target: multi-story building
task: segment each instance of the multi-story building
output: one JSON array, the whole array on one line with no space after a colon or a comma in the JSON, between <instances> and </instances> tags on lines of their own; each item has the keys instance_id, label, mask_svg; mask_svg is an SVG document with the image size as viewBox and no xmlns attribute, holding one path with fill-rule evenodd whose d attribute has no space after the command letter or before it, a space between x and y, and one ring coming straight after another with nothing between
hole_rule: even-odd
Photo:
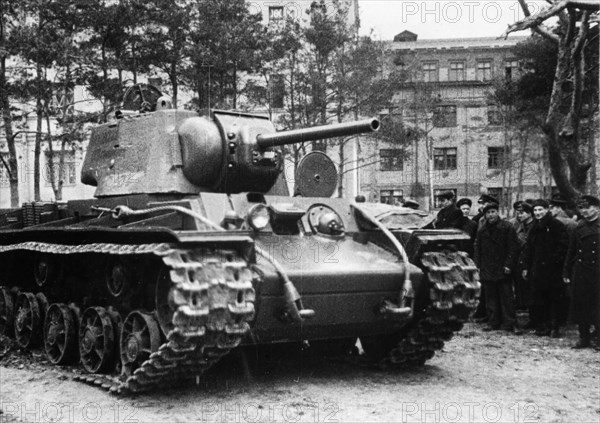
<instances>
[{"instance_id":1,"label":"multi-story building","mask_svg":"<svg viewBox=\"0 0 600 423\"><path fill-rule=\"evenodd\" d=\"M457 197L468 197L474 200L483 192L491 194L508 205L519 196L537 198L544 194L540 187L552 187L549 171L541 160L531 163L531 157L543 155L543 151L534 152L535 146L541 147L538 134L537 143L530 140L527 156L529 160L520 163L514 158L521 146L503 119L500 110L491 97L494 81L512 79L519 76L519 64L513 54L514 46L525 37L513 37L503 40L492 38L417 40L417 35L405 30L386 46L382 59L384 72L401 71L406 75L405 81L395 96L393 107L382 116L384 125L386 119L401 119L407 127L419 127L418 135L407 136L404 144L380 142L368 145L362 144L362 157L380 157L376 165L364 167L360 173L360 191L371 201L397 203L408 197L419 201L425 209L429 207L431 195L442 190L453 190ZM533 130L529 137L537 136Z\"/></svg>"}]
</instances>

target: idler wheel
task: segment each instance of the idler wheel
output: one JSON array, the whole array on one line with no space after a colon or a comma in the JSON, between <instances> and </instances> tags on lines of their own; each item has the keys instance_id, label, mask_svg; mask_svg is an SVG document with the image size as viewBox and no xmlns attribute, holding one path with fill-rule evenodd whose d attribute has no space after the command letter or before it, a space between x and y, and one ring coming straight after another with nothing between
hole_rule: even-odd
<instances>
[{"instance_id":1,"label":"idler wheel","mask_svg":"<svg viewBox=\"0 0 600 423\"><path fill-rule=\"evenodd\" d=\"M149 359L150 354L157 351L161 343L160 330L159 326L155 318L150 314L139 311L132 311L126 318L123 324L120 342L120 354L122 366L122 372L129 375L142 365L143 362Z\"/></svg>"},{"instance_id":2,"label":"idler wheel","mask_svg":"<svg viewBox=\"0 0 600 423\"><path fill-rule=\"evenodd\" d=\"M86 309L81 318L79 329L79 344L80 360L85 370L90 373L102 373L108 371L113 363L115 345L114 338L114 330L112 321L106 310L102 307L91 307Z\"/></svg>"},{"instance_id":3,"label":"idler wheel","mask_svg":"<svg viewBox=\"0 0 600 423\"><path fill-rule=\"evenodd\" d=\"M12 336L14 332L15 302L15 293L6 287L0 287L0 335Z\"/></svg>"},{"instance_id":4,"label":"idler wheel","mask_svg":"<svg viewBox=\"0 0 600 423\"><path fill-rule=\"evenodd\" d=\"M48 307L44 324L44 345L47 356L50 362L54 364L66 364L72 362L76 356L77 350L77 335L76 322L73 311L65 304L54 303Z\"/></svg>"},{"instance_id":5,"label":"idler wheel","mask_svg":"<svg viewBox=\"0 0 600 423\"><path fill-rule=\"evenodd\" d=\"M19 345L26 348L34 347L39 343L42 324L42 315L43 311L40 306L36 297L33 293L27 292L18 295L15 307L14 330L15 337Z\"/></svg>"},{"instance_id":6,"label":"idler wheel","mask_svg":"<svg viewBox=\"0 0 600 423\"><path fill-rule=\"evenodd\" d=\"M33 274L35 282L40 287L50 286L56 279L58 274L59 265L56 258L53 255L40 253L36 255L34 261Z\"/></svg>"}]
</instances>

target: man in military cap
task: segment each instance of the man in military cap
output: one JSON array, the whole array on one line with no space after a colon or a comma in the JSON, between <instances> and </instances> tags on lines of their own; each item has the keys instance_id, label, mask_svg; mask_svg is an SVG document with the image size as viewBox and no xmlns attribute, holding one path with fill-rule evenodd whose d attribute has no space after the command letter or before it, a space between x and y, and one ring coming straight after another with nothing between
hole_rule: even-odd
<instances>
[{"instance_id":1,"label":"man in military cap","mask_svg":"<svg viewBox=\"0 0 600 423\"><path fill-rule=\"evenodd\" d=\"M524 327L526 329L532 329L536 328L535 315L534 307L530 307L530 289L529 282L522 277L522 271L526 269L524 261L524 252L529 232L534 224L533 209L529 203L524 201L520 201L514 204L516 212L516 217L517 221L514 225L517 236L519 246L517 264L517 271L514 273L513 278L515 285L515 301L517 309L528 309L529 313L529 320Z\"/></svg>"},{"instance_id":2,"label":"man in military cap","mask_svg":"<svg viewBox=\"0 0 600 423\"><path fill-rule=\"evenodd\" d=\"M515 327L516 321L511 274L514 270L518 246L516 234L514 227L498 215L498 203L489 203L482 210L485 214L485 218L478 230L474 247L474 260L480 270L480 276L485 295L485 300L489 318L489 325L483 330L496 330L501 328L511 332L519 332Z\"/></svg>"},{"instance_id":3,"label":"man in military cap","mask_svg":"<svg viewBox=\"0 0 600 423\"><path fill-rule=\"evenodd\" d=\"M403 202L402 206L408 208L415 209L415 210L419 209L420 206L418 202L413 200L407 199Z\"/></svg>"},{"instance_id":4,"label":"man in military cap","mask_svg":"<svg viewBox=\"0 0 600 423\"><path fill-rule=\"evenodd\" d=\"M459 228L459 221L463 215L454 203L454 193L451 191L443 191L436 196L441 207L440 211L439 211L435 220L424 227L424 229L436 229L455 228Z\"/></svg>"},{"instance_id":5,"label":"man in military cap","mask_svg":"<svg viewBox=\"0 0 600 423\"><path fill-rule=\"evenodd\" d=\"M578 325L579 333L579 340L573 348L585 348L591 346L591 336L590 331L591 325L595 325L597 337L600 337L600 219L600 198L590 195L584 195L577 201L577 207L582 217L572 234L563 270L563 281L571 286L571 320ZM596 339L596 349L600 349L600 339Z\"/></svg>"},{"instance_id":6,"label":"man in military cap","mask_svg":"<svg viewBox=\"0 0 600 423\"><path fill-rule=\"evenodd\" d=\"M514 215L512 218L508 219L508 222L512 224L516 228L519 222L518 215L518 210L520 206L523 202L522 200L519 200L515 202L514 201L513 206Z\"/></svg>"},{"instance_id":7,"label":"man in military cap","mask_svg":"<svg viewBox=\"0 0 600 423\"><path fill-rule=\"evenodd\" d=\"M469 235L471 239L467 253L472 256L473 250L473 246L475 239L477 231L478 225L473 221L469 217L472 204L471 200L467 198L463 198L457 201L456 205L460 210L463 215L459 220L458 226L461 230Z\"/></svg>"},{"instance_id":8,"label":"man in military cap","mask_svg":"<svg viewBox=\"0 0 600 423\"><path fill-rule=\"evenodd\" d=\"M493 196L486 194L482 194L478 200L478 203L480 206L478 213L474 216L472 220L477 223L479 224L479 223L481 219L484 215L483 208L488 204L493 203L498 204L498 202Z\"/></svg>"},{"instance_id":9,"label":"man in military cap","mask_svg":"<svg viewBox=\"0 0 600 423\"><path fill-rule=\"evenodd\" d=\"M487 194L481 194L478 200L479 208L478 213L471 219L476 223L478 228L481 228L482 224L485 222L483 209L486 205L491 204L498 204L497 200L494 197ZM475 320L483 322L488 320L485 290L485 286L482 283L481 291L480 302L478 307L476 311L473 316Z\"/></svg>"},{"instance_id":10,"label":"man in military cap","mask_svg":"<svg viewBox=\"0 0 600 423\"><path fill-rule=\"evenodd\" d=\"M548 212L549 202L543 199L539 199L534 202L533 209L535 223L529 232L523 258L525 269L522 273L523 278L529 280L531 284L531 299L535 312L537 323L536 334L542 336L560 337L561 313L561 308L564 304L565 290L560 278L568 243L568 239L565 226Z\"/></svg>"}]
</instances>

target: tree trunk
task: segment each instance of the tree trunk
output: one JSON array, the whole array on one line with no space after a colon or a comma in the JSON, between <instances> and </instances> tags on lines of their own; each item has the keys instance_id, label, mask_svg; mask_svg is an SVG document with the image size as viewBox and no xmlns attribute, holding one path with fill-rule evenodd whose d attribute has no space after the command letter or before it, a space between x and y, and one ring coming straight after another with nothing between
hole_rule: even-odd
<instances>
[{"instance_id":1,"label":"tree trunk","mask_svg":"<svg viewBox=\"0 0 600 423\"><path fill-rule=\"evenodd\" d=\"M11 207L17 207L19 204L19 188L18 167L15 143L16 134L13 136L12 125L12 117L10 113L10 105L7 87L6 72L6 60L3 55L0 59L0 108L2 111L2 116L9 155L8 160L8 169L10 188Z\"/></svg>"},{"instance_id":2,"label":"tree trunk","mask_svg":"<svg viewBox=\"0 0 600 423\"><path fill-rule=\"evenodd\" d=\"M177 67L177 63L175 62L171 62L171 67L169 75L170 80L172 88L173 95L172 96L172 100L173 108L175 109L177 108L177 104L178 98L177 99L178 90Z\"/></svg>"},{"instance_id":3,"label":"tree trunk","mask_svg":"<svg viewBox=\"0 0 600 423\"><path fill-rule=\"evenodd\" d=\"M573 203L580 193L585 191L587 172L591 166L579 151L578 126L578 119L574 119L569 113L569 108L564 106L564 98L570 98L573 94L572 90L576 88L571 85L571 63L570 56L571 52L562 41L559 45L558 59L550 105L543 128L547 138L548 152L551 171L559 191L565 195Z\"/></svg>"},{"instance_id":4,"label":"tree trunk","mask_svg":"<svg viewBox=\"0 0 600 423\"><path fill-rule=\"evenodd\" d=\"M528 143L528 134L523 138L521 138L521 148L519 160L519 165L517 183L518 189L517 196L517 200L521 200L523 193L523 182L525 162L526 155Z\"/></svg>"},{"instance_id":5,"label":"tree trunk","mask_svg":"<svg viewBox=\"0 0 600 423\"><path fill-rule=\"evenodd\" d=\"M41 166L40 161L42 138L43 107L42 100L43 102L43 86L42 88L43 70L41 64L37 63L36 68L36 130L34 150L34 170L33 174L34 182L34 200L39 201L41 197L40 192Z\"/></svg>"},{"instance_id":6,"label":"tree trunk","mask_svg":"<svg viewBox=\"0 0 600 423\"><path fill-rule=\"evenodd\" d=\"M57 184L56 169L54 163L54 154L52 137L50 128L50 124L49 113L46 113L46 120L48 127L47 139L48 145L47 165L48 171L48 176L54 195L55 199L57 199L59 195L59 188L60 180Z\"/></svg>"}]
</instances>

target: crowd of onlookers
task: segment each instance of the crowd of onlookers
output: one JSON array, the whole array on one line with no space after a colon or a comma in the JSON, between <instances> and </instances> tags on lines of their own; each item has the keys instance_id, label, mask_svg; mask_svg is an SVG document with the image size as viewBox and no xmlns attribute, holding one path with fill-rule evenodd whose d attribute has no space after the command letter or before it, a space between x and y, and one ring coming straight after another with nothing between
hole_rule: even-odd
<instances>
[{"instance_id":1,"label":"crowd of onlookers","mask_svg":"<svg viewBox=\"0 0 600 423\"><path fill-rule=\"evenodd\" d=\"M500 217L498 200L488 194L480 195L478 213L471 218L472 201L466 198L454 202L454 194L449 191L440 193L437 198L441 208L434 221L429 224L429 228L455 228L463 230L470 236L471 242L468 249L479 269L482 288L479 307L474 317L477 321L486 323L485 331L503 330L519 334L526 330L533 330L537 336L560 337L565 325L570 321L578 326L579 340L573 348L595 347L600 350L600 199L590 195L583 195L576 201L575 210L569 210L567 199L558 193L549 200L544 199L517 201L513 206L514 218L506 219ZM516 310L528 311L529 321L517 325Z\"/></svg>"}]
</instances>

